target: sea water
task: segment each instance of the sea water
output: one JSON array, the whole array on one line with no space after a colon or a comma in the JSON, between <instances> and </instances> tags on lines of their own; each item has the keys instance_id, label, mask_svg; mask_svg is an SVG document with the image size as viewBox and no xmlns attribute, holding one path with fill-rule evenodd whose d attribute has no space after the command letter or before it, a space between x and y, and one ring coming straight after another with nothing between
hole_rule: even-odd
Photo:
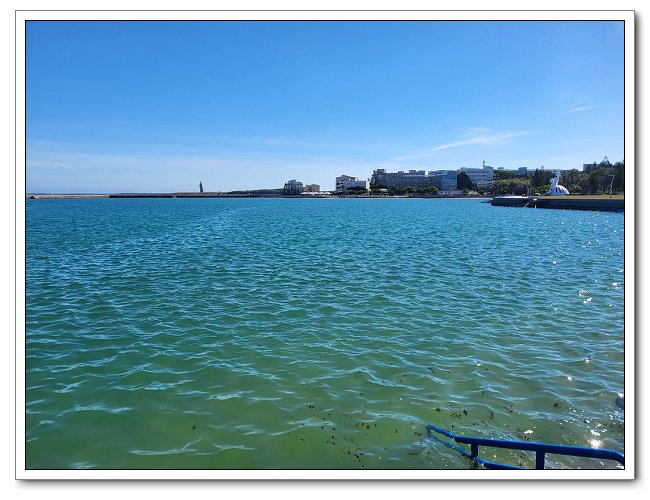
<instances>
[{"instance_id":1,"label":"sea water","mask_svg":"<svg viewBox=\"0 0 650 500\"><path fill-rule=\"evenodd\" d=\"M615 213L494 207L477 199L39 199L26 201L25 450L28 469L468 469L469 459L435 439L427 439L425 427L429 422L458 434L623 450L624 411L616 405L617 394L624 391L624 214ZM534 453L486 449L482 457L534 468ZM557 468L611 468L613 463L549 455L546 465Z\"/></svg>"}]
</instances>

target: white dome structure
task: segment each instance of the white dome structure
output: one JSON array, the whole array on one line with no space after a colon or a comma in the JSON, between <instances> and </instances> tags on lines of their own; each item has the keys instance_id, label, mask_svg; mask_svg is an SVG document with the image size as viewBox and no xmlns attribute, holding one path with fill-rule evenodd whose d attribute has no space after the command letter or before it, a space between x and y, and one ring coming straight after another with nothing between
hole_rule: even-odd
<instances>
[{"instance_id":1,"label":"white dome structure","mask_svg":"<svg viewBox=\"0 0 650 500\"><path fill-rule=\"evenodd\" d=\"M555 177L551 178L550 183L551 181L551 188L544 195L551 196L562 196L570 194L566 187L559 185L560 175L560 171L555 171Z\"/></svg>"}]
</instances>

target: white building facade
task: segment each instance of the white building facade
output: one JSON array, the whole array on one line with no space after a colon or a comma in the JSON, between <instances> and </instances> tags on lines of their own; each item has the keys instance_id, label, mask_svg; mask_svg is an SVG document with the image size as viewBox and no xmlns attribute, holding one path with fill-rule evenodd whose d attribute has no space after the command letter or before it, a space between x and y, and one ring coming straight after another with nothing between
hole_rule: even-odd
<instances>
[{"instance_id":1,"label":"white building facade","mask_svg":"<svg viewBox=\"0 0 650 500\"><path fill-rule=\"evenodd\" d=\"M336 192L342 193L352 188L368 190L370 189L370 180L361 180L360 181L358 177L343 175L336 177Z\"/></svg>"},{"instance_id":2,"label":"white building facade","mask_svg":"<svg viewBox=\"0 0 650 500\"><path fill-rule=\"evenodd\" d=\"M485 165L485 161L484 160L482 168L469 168L463 167L458 170L458 174L463 172L467 174L471 181L473 185L479 188L488 187L493 184L494 180L494 171L493 167Z\"/></svg>"}]
</instances>

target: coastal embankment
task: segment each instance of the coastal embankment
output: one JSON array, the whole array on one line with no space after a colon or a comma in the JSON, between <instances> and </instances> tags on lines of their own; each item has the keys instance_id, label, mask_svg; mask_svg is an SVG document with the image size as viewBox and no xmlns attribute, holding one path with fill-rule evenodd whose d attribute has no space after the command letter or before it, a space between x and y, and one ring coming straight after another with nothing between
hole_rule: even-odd
<instances>
[{"instance_id":1,"label":"coastal embankment","mask_svg":"<svg viewBox=\"0 0 650 500\"><path fill-rule=\"evenodd\" d=\"M530 208L543 208L577 210L585 210L608 211L620 212L624 211L625 205L624 195L620 195L612 196L604 195L602 196L506 196L494 197L490 203L494 206L519 207Z\"/></svg>"},{"instance_id":2,"label":"coastal embankment","mask_svg":"<svg viewBox=\"0 0 650 500\"><path fill-rule=\"evenodd\" d=\"M103 198L107 198L111 195L105 194L27 194L25 198L32 199L86 199Z\"/></svg>"}]
</instances>

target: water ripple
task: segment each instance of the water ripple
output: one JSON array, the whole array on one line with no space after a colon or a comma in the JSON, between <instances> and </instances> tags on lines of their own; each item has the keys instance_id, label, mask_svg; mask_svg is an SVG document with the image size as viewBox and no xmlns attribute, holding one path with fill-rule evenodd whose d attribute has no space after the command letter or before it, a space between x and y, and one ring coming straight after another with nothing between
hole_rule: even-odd
<instances>
[{"instance_id":1,"label":"water ripple","mask_svg":"<svg viewBox=\"0 0 650 500\"><path fill-rule=\"evenodd\" d=\"M467 460L423 437L424 424L431 423L465 434L623 449L624 412L615 402L624 389L624 292L623 215L606 213L503 209L471 200L378 200L172 199L168 200L28 200L26 310L26 449L29 468L469 468ZM585 467L582 461L557 458L554 467ZM498 458L531 463L518 455L502 452Z\"/></svg>"}]
</instances>

